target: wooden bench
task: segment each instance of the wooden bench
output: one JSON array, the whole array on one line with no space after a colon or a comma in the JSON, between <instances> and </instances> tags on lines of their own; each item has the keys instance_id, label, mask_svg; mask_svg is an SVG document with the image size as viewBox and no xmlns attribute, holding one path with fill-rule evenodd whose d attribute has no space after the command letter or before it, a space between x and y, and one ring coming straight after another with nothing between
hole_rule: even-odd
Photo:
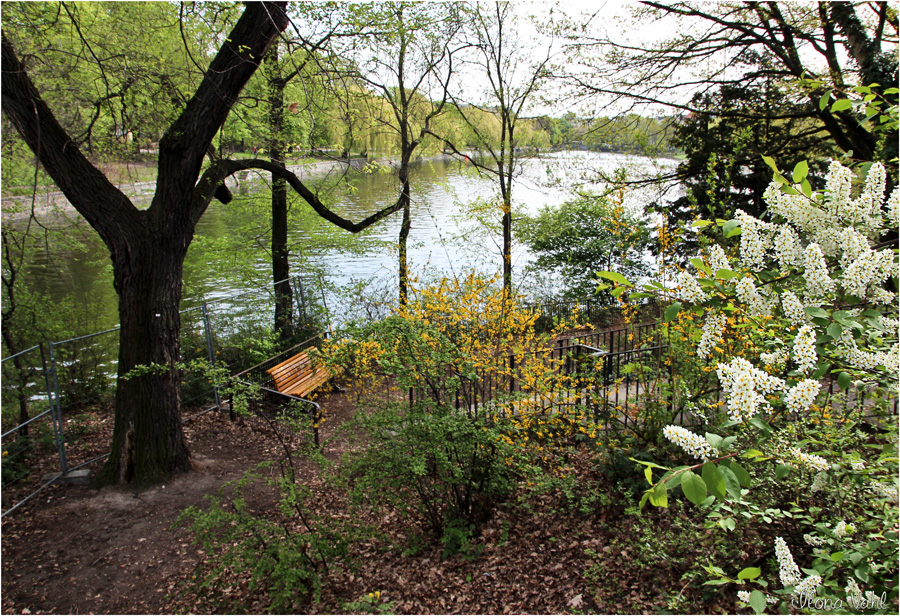
<instances>
[{"instance_id":1,"label":"wooden bench","mask_svg":"<svg viewBox=\"0 0 900 616\"><path fill-rule=\"evenodd\" d=\"M328 369L320 366L314 366L312 359L307 352L303 351L267 370L266 373L272 376L278 392L303 398L323 384L333 376L332 372Z\"/></svg>"}]
</instances>

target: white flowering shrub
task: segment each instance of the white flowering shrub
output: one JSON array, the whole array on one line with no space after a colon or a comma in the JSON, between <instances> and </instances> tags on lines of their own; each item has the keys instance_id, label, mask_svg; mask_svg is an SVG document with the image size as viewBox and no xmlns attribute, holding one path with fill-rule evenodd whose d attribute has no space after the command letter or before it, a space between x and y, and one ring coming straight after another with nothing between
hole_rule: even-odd
<instances>
[{"instance_id":1,"label":"white flowering shrub","mask_svg":"<svg viewBox=\"0 0 900 616\"><path fill-rule=\"evenodd\" d=\"M898 340L898 190L885 196L886 172L878 162L857 173L833 161L822 192L814 193L806 177L807 163L797 165L789 182L768 158L776 177L765 194L770 214L764 221L739 211L733 221L695 222L696 229L721 230L723 238L740 238L734 258L721 246L713 245L705 259L691 259L695 271L679 273L675 285L665 289L675 299L666 311L666 321L673 321L683 309L705 315L705 324L697 337L696 361L709 363L726 398L723 411L706 419L709 430L703 436L679 425L667 426L663 436L681 449L686 465L666 469L661 478L648 471L661 466L643 462L650 487L640 503L666 507L669 492L677 489L707 514L707 526L731 533L743 526L768 526L775 539L775 556L766 575L763 568L731 563L726 567L708 565L713 584L740 584L738 603L762 614L774 604L782 614L791 609L897 613L898 578L897 437L896 405L900 359ZM728 337L741 336L759 349L755 356L725 358L720 351ZM835 388L849 392L855 406L838 406L829 392ZM620 295L633 285L612 278ZM662 284L652 283L643 290L659 294Z\"/></svg>"}]
</instances>

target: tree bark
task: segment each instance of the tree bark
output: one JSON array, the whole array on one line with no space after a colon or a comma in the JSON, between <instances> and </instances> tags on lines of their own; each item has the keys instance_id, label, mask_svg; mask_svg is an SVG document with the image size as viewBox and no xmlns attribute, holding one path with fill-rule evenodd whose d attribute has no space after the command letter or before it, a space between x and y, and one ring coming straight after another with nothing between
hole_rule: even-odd
<instances>
[{"instance_id":1,"label":"tree bark","mask_svg":"<svg viewBox=\"0 0 900 616\"><path fill-rule=\"evenodd\" d=\"M408 265L408 239L411 229L411 187L409 179L410 163L412 149L405 143L402 148L400 167L398 173L398 178L401 184L401 191L398 202L403 213L401 225L398 237L398 261L399 302L401 306L405 306L408 301L409 282Z\"/></svg>"},{"instance_id":2,"label":"tree bark","mask_svg":"<svg viewBox=\"0 0 900 616\"><path fill-rule=\"evenodd\" d=\"M175 365L180 356L180 306L182 268L187 246L180 233L166 233L167 239L162 242L163 232L143 234L131 240L128 251L117 250L114 255L114 278L119 297L120 339L119 348L119 377L116 395L114 432L111 453L98 478L102 482L145 484L161 481L172 474L189 470L189 452L183 437L179 410L181 372ZM149 372L140 376L129 376L131 370Z\"/></svg>"},{"instance_id":3,"label":"tree bark","mask_svg":"<svg viewBox=\"0 0 900 616\"><path fill-rule=\"evenodd\" d=\"M292 309L293 293L289 280L290 270L288 240L288 221L287 184L283 177L272 173L272 197L271 201L272 223L271 252L275 301L274 328L281 338L289 338L293 333L293 313ZM284 95L285 83L280 68L278 43L276 42L270 49L266 59L266 72L268 80L269 130L269 147L270 159L273 164L285 167L284 118Z\"/></svg>"}]
</instances>

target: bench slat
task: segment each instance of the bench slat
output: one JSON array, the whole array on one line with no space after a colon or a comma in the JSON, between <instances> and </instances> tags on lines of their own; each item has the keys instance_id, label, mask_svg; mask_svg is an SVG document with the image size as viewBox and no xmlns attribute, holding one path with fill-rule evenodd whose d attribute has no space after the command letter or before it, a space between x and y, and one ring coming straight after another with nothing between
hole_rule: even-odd
<instances>
[{"instance_id":1,"label":"bench slat","mask_svg":"<svg viewBox=\"0 0 900 616\"><path fill-rule=\"evenodd\" d=\"M317 368L312 365L312 358L304 351L274 366L265 371L273 377L277 391L290 395L302 397L313 391L329 379L332 375L328 369L322 368Z\"/></svg>"}]
</instances>

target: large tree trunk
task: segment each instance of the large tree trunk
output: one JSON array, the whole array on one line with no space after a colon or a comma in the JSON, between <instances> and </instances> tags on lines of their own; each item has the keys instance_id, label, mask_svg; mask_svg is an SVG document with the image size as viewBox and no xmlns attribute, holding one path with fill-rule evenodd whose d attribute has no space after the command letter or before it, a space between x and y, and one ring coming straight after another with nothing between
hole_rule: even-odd
<instances>
[{"instance_id":1,"label":"large tree trunk","mask_svg":"<svg viewBox=\"0 0 900 616\"><path fill-rule=\"evenodd\" d=\"M98 476L100 483L119 482L146 484L161 480L176 472L189 470L189 453L182 433L180 412L180 390L181 372L176 366L180 353L180 318L179 309L182 290L182 271L188 243L178 235L163 241L157 233L148 233L128 243L127 254L114 253L114 279L119 298L120 336L115 425L110 456Z\"/></svg>"},{"instance_id":2,"label":"large tree trunk","mask_svg":"<svg viewBox=\"0 0 900 616\"><path fill-rule=\"evenodd\" d=\"M271 201L272 221L271 254L275 300L274 328L283 339L293 335L293 315L292 311L293 293L289 279L290 272L288 238L288 223L287 184L284 178L272 173L272 196ZM278 46L277 42L271 46L266 58L265 67L268 83L269 127L269 146L270 160L281 167L285 166L284 124L284 93L285 83L280 70Z\"/></svg>"}]
</instances>

